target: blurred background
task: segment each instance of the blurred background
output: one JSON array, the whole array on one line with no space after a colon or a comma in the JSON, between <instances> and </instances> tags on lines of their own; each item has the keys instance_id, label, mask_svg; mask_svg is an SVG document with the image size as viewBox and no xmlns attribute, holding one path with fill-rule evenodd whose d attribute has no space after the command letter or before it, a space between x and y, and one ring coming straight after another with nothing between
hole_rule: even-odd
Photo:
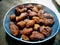
<instances>
[{"instance_id":1,"label":"blurred background","mask_svg":"<svg viewBox=\"0 0 60 45\"><path fill-rule=\"evenodd\" d=\"M18 44L18 43L16 43L17 41L15 41L13 39L11 39L11 37L8 36L8 35L5 33L2 23L3 23L3 19L6 13L12 6L16 5L16 4L25 3L25 2L38 2L39 4L40 2L51 7L54 10L54 7L57 10L58 13L60 12L60 4L58 3L59 2L58 0L0 0L0 45L13 45L13 43L14 43L14 45L23 45L23 44L21 44L20 43ZM53 45L60 45L60 29L57 35L56 35L56 38L54 39ZM54 6L51 5L53 4ZM52 39L51 41L53 41ZM58 2L55 1L58 1ZM51 6L52 6L52 7ZM53 7L53 8L52 7ZM14 42L13 41L14 41ZM51 43L51 42L50 42Z\"/></svg>"}]
</instances>

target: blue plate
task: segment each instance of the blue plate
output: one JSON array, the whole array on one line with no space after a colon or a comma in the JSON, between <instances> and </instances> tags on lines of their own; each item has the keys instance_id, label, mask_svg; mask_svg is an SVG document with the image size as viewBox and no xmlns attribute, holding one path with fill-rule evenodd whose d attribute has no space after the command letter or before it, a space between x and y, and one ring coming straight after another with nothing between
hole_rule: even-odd
<instances>
[{"instance_id":1,"label":"blue plate","mask_svg":"<svg viewBox=\"0 0 60 45\"><path fill-rule=\"evenodd\" d=\"M54 37L57 33L59 29L59 21L55 13L50 9L49 8L43 5L43 7L46 13L52 14L51 15L53 15L54 18L54 21L55 21L54 25L52 26L52 32L50 36L41 41L31 42L31 41L24 41L24 40L22 40L22 38L17 38L17 37L15 37L13 35L11 35L11 33L10 33L9 22L10 22L10 18L9 17L11 14L15 13L15 8L20 5L17 5L11 8L11 9L9 9L4 18L4 20L3 20L3 27L4 27L4 29L8 35L17 40L22 41L22 42L26 42L26 43L41 43L44 42L52 38L52 37ZM35 4L35 3L31 3L31 4ZM28 3L25 3L28 4ZM21 4L20 4L21 5Z\"/></svg>"}]
</instances>

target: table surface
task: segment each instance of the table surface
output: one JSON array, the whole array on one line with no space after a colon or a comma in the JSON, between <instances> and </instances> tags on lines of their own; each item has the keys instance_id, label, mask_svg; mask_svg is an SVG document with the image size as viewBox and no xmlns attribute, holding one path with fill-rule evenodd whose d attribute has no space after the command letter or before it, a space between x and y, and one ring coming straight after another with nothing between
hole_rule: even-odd
<instances>
[{"instance_id":1,"label":"table surface","mask_svg":"<svg viewBox=\"0 0 60 45\"><path fill-rule=\"evenodd\" d=\"M3 18L4 18L5 14L11 7L19 3L24 3L24 2L33 2L33 1L30 1L30 0L2 0L2 1L0 1L0 45L14 45L12 44L13 43L13 39L10 38L5 32L2 24L3 23ZM45 2L44 1L41 1L43 5L43 4L47 6L48 5L49 8L51 8L51 9L53 8L53 9L57 13L59 12L56 9L52 4L51 2L47 2L47 0L45 0ZM55 40L54 41L53 45L60 45L60 29L58 33L56 36ZM40 3L38 0L34 0L34 2L39 2ZM14 42L15 44L16 45L16 42ZM53 6L51 7L51 5ZM49 3L49 5L48 4ZM19 45L21 45L19 44ZM46 4L47 3L47 4ZM53 7L54 7L54 8ZM59 17L59 16L58 17ZM18 45L18 44L17 44Z\"/></svg>"}]
</instances>

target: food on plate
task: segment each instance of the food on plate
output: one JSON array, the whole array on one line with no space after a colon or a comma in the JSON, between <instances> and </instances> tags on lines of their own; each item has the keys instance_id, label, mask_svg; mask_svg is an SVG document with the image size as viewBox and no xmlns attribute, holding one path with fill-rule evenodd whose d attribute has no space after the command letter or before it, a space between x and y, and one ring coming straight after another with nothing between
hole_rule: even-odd
<instances>
[{"instance_id":1,"label":"food on plate","mask_svg":"<svg viewBox=\"0 0 60 45\"><path fill-rule=\"evenodd\" d=\"M21 21L17 23L18 26L23 27L27 24L26 23L25 21Z\"/></svg>"},{"instance_id":2,"label":"food on plate","mask_svg":"<svg viewBox=\"0 0 60 45\"><path fill-rule=\"evenodd\" d=\"M35 40L40 40L44 39L44 35L36 31L33 31L31 35L30 34L30 39Z\"/></svg>"},{"instance_id":3,"label":"food on plate","mask_svg":"<svg viewBox=\"0 0 60 45\"><path fill-rule=\"evenodd\" d=\"M40 26L39 24L35 24L34 26L34 30L37 30L41 27Z\"/></svg>"},{"instance_id":4,"label":"food on plate","mask_svg":"<svg viewBox=\"0 0 60 45\"><path fill-rule=\"evenodd\" d=\"M10 26L9 24L10 30L12 35L22 39L22 40L29 41L36 41L40 40L40 41L45 39L46 37L50 36L50 35L52 31L52 27L54 23L54 17L50 14L45 12L43 6L38 4L28 4L24 5L25 4L21 5L20 5L16 7L15 12L14 14L10 15Z\"/></svg>"},{"instance_id":5,"label":"food on plate","mask_svg":"<svg viewBox=\"0 0 60 45\"><path fill-rule=\"evenodd\" d=\"M23 19L27 16L27 13L25 12L23 13L21 13L20 16L16 16L16 21L19 21Z\"/></svg>"},{"instance_id":6,"label":"food on plate","mask_svg":"<svg viewBox=\"0 0 60 45\"><path fill-rule=\"evenodd\" d=\"M19 28L12 22L10 22L10 29L11 33L15 36L17 36L19 32Z\"/></svg>"},{"instance_id":7,"label":"food on plate","mask_svg":"<svg viewBox=\"0 0 60 45\"><path fill-rule=\"evenodd\" d=\"M34 20L30 20L26 23L26 27L29 27L34 26L35 22Z\"/></svg>"},{"instance_id":8,"label":"food on plate","mask_svg":"<svg viewBox=\"0 0 60 45\"><path fill-rule=\"evenodd\" d=\"M24 35L21 36L23 40L28 41L29 40L28 36Z\"/></svg>"}]
</instances>

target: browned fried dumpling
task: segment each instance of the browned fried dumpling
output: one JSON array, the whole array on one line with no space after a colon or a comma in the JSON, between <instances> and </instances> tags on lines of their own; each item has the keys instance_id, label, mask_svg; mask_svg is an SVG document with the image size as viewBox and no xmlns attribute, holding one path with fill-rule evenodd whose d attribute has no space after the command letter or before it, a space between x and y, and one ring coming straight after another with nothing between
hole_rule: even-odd
<instances>
[{"instance_id":1,"label":"browned fried dumpling","mask_svg":"<svg viewBox=\"0 0 60 45\"><path fill-rule=\"evenodd\" d=\"M44 8L43 7L43 6L39 4L35 6L39 9L39 10Z\"/></svg>"},{"instance_id":2,"label":"browned fried dumpling","mask_svg":"<svg viewBox=\"0 0 60 45\"><path fill-rule=\"evenodd\" d=\"M16 17L16 21L18 21L24 19L27 15L27 13L25 12L23 13L21 13L21 15Z\"/></svg>"},{"instance_id":3,"label":"browned fried dumpling","mask_svg":"<svg viewBox=\"0 0 60 45\"><path fill-rule=\"evenodd\" d=\"M33 40L40 40L44 39L44 35L36 31L33 31L31 35L30 34L30 39Z\"/></svg>"},{"instance_id":4,"label":"browned fried dumpling","mask_svg":"<svg viewBox=\"0 0 60 45\"><path fill-rule=\"evenodd\" d=\"M41 27L40 28L40 32L46 36L49 36L51 33L51 29L52 31L51 27L46 26L48 27L43 26Z\"/></svg>"},{"instance_id":5,"label":"browned fried dumpling","mask_svg":"<svg viewBox=\"0 0 60 45\"><path fill-rule=\"evenodd\" d=\"M17 15L13 14L11 16L10 14L10 19L11 21L15 20L16 16Z\"/></svg>"},{"instance_id":6,"label":"browned fried dumpling","mask_svg":"<svg viewBox=\"0 0 60 45\"><path fill-rule=\"evenodd\" d=\"M38 14L36 12L29 10L28 11L28 15L31 16L37 16Z\"/></svg>"},{"instance_id":7,"label":"browned fried dumpling","mask_svg":"<svg viewBox=\"0 0 60 45\"><path fill-rule=\"evenodd\" d=\"M35 5L32 9L33 11L38 12L38 9Z\"/></svg>"},{"instance_id":8,"label":"browned fried dumpling","mask_svg":"<svg viewBox=\"0 0 60 45\"><path fill-rule=\"evenodd\" d=\"M53 16L51 14L45 13L44 16L44 18L51 19L53 19Z\"/></svg>"},{"instance_id":9,"label":"browned fried dumpling","mask_svg":"<svg viewBox=\"0 0 60 45\"><path fill-rule=\"evenodd\" d=\"M54 20L52 19L46 19L45 17L44 21L44 25L48 26L52 26L54 22Z\"/></svg>"},{"instance_id":10,"label":"browned fried dumpling","mask_svg":"<svg viewBox=\"0 0 60 45\"><path fill-rule=\"evenodd\" d=\"M34 30L37 30L41 27L40 26L39 24L35 24L34 26Z\"/></svg>"},{"instance_id":11,"label":"browned fried dumpling","mask_svg":"<svg viewBox=\"0 0 60 45\"><path fill-rule=\"evenodd\" d=\"M34 25L35 23L35 21L33 20L29 20L26 25L26 27L30 27Z\"/></svg>"},{"instance_id":12,"label":"browned fried dumpling","mask_svg":"<svg viewBox=\"0 0 60 45\"><path fill-rule=\"evenodd\" d=\"M19 28L12 22L10 22L10 30L12 34L12 35L17 36L19 32Z\"/></svg>"},{"instance_id":13,"label":"browned fried dumpling","mask_svg":"<svg viewBox=\"0 0 60 45\"><path fill-rule=\"evenodd\" d=\"M21 21L17 23L18 26L23 27L27 24L26 23L25 21Z\"/></svg>"},{"instance_id":14,"label":"browned fried dumpling","mask_svg":"<svg viewBox=\"0 0 60 45\"><path fill-rule=\"evenodd\" d=\"M21 36L23 40L28 41L29 39L29 37L23 34L22 36Z\"/></svg>"},{"instance_id":15,"label":"browned fried dumpling","mask_svg":"<svg viewBox=\"0 0 60 45\"><path fill-rule=\"evenodd\" d=\"M40 18L35 16L31 18L37 23L40 23Z\"/></svg>"},{"instance_id":16,"label":"browned fried dumpling","mask_svg":"<svg viewBox=\"0 0 60 45\"><path fill-rule=\"evenodd\" d=\"M28 8L32 8L34 6L31 4L29 4L25 7Z\"/></svg>"},{"instance_id":17,"label":"browned fried dumpling","mask_svg":"<svg viewBox=\"0 0 60 45\"><path fill-rule=\"evenodd\" d=\"M43 14L44 12L44 10L39 10L38 13L38 17L40 18L44 18Z\"/></svg>"},{"instance_id":18,"label":"browned fried dumpling","mask_svg":"<svg viewBox=\"0 0 60 45\"><path fill-rule=\"evenodd\" d=\"M34 30L31 28L24 28L23 30L23 34L32 34L30 33Z\"/></svg>"}]
</instances>

